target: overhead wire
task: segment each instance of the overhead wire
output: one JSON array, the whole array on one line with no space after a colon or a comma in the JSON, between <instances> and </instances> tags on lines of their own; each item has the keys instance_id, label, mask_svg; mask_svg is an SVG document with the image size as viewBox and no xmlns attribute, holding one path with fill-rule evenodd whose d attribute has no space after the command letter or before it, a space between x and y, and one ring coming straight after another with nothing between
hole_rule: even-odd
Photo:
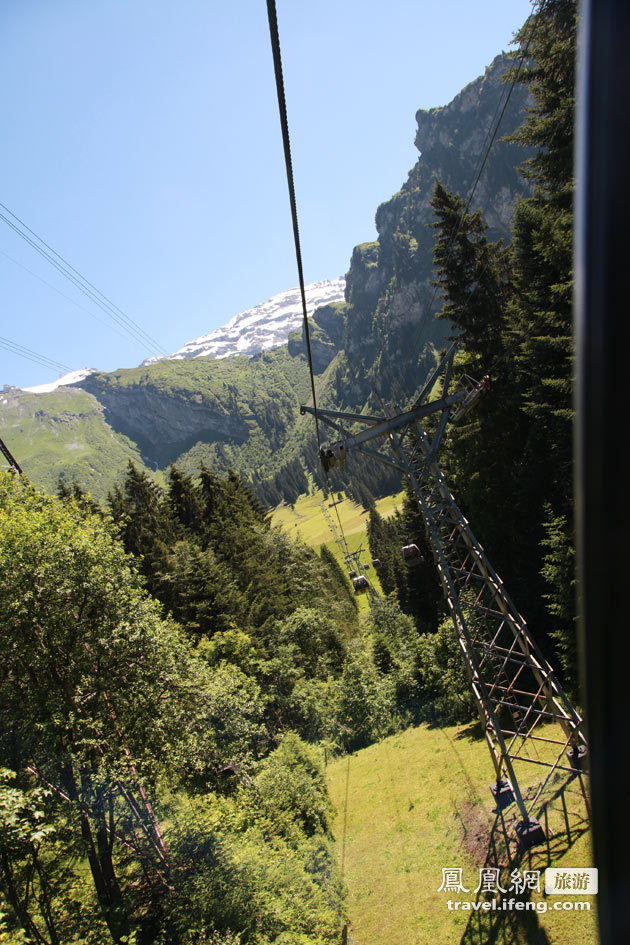
<instances>
[{"instance_id":1,"label":"overhead wire","mask_svg":"<svg viewBox=\"0 0 630 945\"><path fill-rule=\"evenodd\" d=\"M68 365L50 358L20 344L13 342L9 339L0 336L0 347L23 358L30 360L56 372L64 372L69 373L72 369Z\"/></svg>"},{"instance_id":2,"label":"overhead wire","mask_svg":"<svg viewBox=\"0 0 630 945\"><path fill-rule=\"evenodd\" d=\"M267 8L280 120L292 222L302 308L303 322L310 378L318 451L321 455L322 450L311 347L301 249L290 140L280 43L275 0L267 0ZM343 539L347 548L347 542L338 509L335 503L335 511ZM328 471L324 469L330 493L332 493Z\"/></svg>"},{"instance_id":3,"label":"overhead wire","mask_svg":"<svg viewBox=\"0 0 630 945\"><path fill-rule=\"evenodd\" d=\"M304 330L309 368L318 448L321 452L321 440L317 407L308 318L306 303L297 211L292 165L287 113L275 0L267 0L267 5L283 143L292 219L303 314ZM482 155L458 223L447 244L446 253L450 252L471 205L517 81L527 56L536 25L534 14L543 7L545 0L534 0L531 17L532 26L521 52L517 67L513 70L510 82L497 103L482 146ZM413 348L428 329L427 319L419 327ZM436 282L428 308L432 309L438 287ZM335 510L344 541L345 536L336 504ZM404 380L399 386L404 397ZM470 295L465 304L470 303ZM330 487L327 469L326 476Z\"/></svg>"},{"instance_id":4,"label":"overhead wire","mask_svg":"<svg viewBox=\"0 0 630 945\"><path fill-rule=\"evenodd\" d=\"M315 386L308 319L298 221L291 153L289 130L278 27L275 0L267 0L267 6L279 111L291 212L303 318L315 419L318 445L321 448Z\"/></svg>"},{"instance_id":5,"label":"overhead wire","mask_svg":"<svg viewBox=\"0 0 630 945\"><path fill-rule=\"evenodd\" d=\"M122 327L125 332L137 342L162 356L166 356L170 353L154 338L113 302L12 211L0 201L0 219L23 240L48 262L112 320Z\"/></svg>"},{"instance_id":6,"label":"overhead wire","mask_svg":"<svg viewBox=\"0 0 630 945\"><path fill-rule=\"evenodd\" d=\"M0 254L35 279L47 287L79 309L87 314L101 325L115 332L121 338L126 341L128 340L114 323L107 323L94 312L82 305L74 299L62 292L55 286L24 265L4 251L0 249Z\"/></svg>"},{"instance_id":7,"label":"overhead wire","mask_svg":"<svg viewBox=\"0 0 630 945\"><path fill-rule=\"evenodd\" d=\"M125 320L115 312L105 296L99 297L99 290L90 288L90 284L79 275L75 276L72 272L72 268L56 260L53 255L41 246L25 233L19 227L0 212L0 219L4 222L18 235L34 249L111 319L123 328L132 339L144 347L163 354L168 352L129 319Z\"/></svg>"}]
</instances>

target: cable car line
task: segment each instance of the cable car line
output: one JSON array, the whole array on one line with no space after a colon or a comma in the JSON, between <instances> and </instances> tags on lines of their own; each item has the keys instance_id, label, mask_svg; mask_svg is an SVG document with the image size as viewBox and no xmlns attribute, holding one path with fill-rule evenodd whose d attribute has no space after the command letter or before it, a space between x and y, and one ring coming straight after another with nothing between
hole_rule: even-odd
<instances>
[{"instance_id":1,"label":"cable car line","mask_svg":"<svg viewBox=\"0 0 630 945\"><path fill-rule=\"evenodd\" d=\"M0 219L56 269L97 306L111 319L119 324L136 341L165 357L169 352L75 268L6 206L0 202Z\"/></svg>"},{"instance_id":2,"label":"cable car line","mask_svg":"<svg viewBox=\"0 0 630 945\"><path fill-rule=\"evenodd\" d=\"M39 245L15 224L0 212L0 219L4 222L18 235L34 249L109 317L123 328L133 339L144 347L150 346L152 350L167 354L163 348L126 316L122 317L116 313L106 297L98 298L102 294L96 289L92 290L91 285L87 280L81 281L84 277L73 275L71 267L56 260L53 255Z\"/></svg>"},{"instance_id":3,"label":"cable car line","mask_svg":"<svg viewBox=\"0 0 630 945\"><path fill-rule=\"evenodd\" d=\"M322 458L322 450L317 402L305 290L305 285L299 231L298 216L291 153L290 139L277 16L275 0L267 0L267 8L280 120L294 239L296 260L298 272L305 338L312 396L318 452ZM344 543L347 547L345 534L337 506L335 504L335 511ZM333 494L328 468L322 462L330 494Z\"/></svg>"},{"instance_id":4,"label":"cable car line","mask_svg":"<svg viewBox=\"0 0 630 945\"><path fill-rule=\"evenodd\" d=\"M296 258L302 307L303 319L315 418L318 448L321 448L315 388L305 290L294 182L292 164L288 122L278 27L275 0L267 0L268 16L281 127L292 220Z\"/></svg>"},{"instance_id":5,"label":"cable car line","mask_svg":"<svg viewBox=\"0 0 630 945\"><path fill-rule=\"evenodd\" d=\"M67 373L73 370L69 366L40 354L28 348L0 336L0 346L6 350L56 372L62 372Z\"/></svg>"},{"instance_id":6,"label":"cable car line","mask_svg":"<svg viewBox=\"0 0 630 945\"><path fill-rule=\"evenodd\" d=\"M268 15L282 133L285 162L291 209L296 256L302 301L304 327L313 402L312 410L315 420L317 442L323 467L330 487L329 470L335 461L332 450L322 450L315 386L305 294L296 201L292 166L288 123L275 0L267 0ZM464 218L469 209L513 92L528 52L537 24L536 20L532 19L530 31L506 91L498 102L484 142L486 146L457 226L446 245L449 253L463 223ZM410 564L415 560L415 545L408 544L403 552L404 559ZM427 330L428 324L420 324L414 343L415 348L422 333ZM531 16L533 18L537 5L539 11L544 6L545 0L535 0ZM429 306L431 310L439 286L436 282ZM426 390L426 386L415 402L414 407L418 406ZM342 534L343 529L336 504L335 509ZM377 459L385 459L374 451L370 451ZM327 422L332 426L338 426L327 417ZM348 435L345 430L341 430L345 440ZM448 393L445 380L444 395ZM363 450L368 452L369 448L363 446ZM358 575L353 581L361 580ZM468 394L475 394L476 388ZM469 295L466 305L471 301ZM444 416L448 418L449 409Z\"/></svg>"},{"instance_id":7,"label":"cable car line","mask_svg":"<svg viewBox=\"0 0 630 945\"><path fill-rule=\"evenodd\" d=\"M101 325L113 331L124 340L128 340L115 324L106 322L102 319L94 312L82 305L74 299L62 292L55 286L49 282L8 254L0 249L0 254L27 273L32 277L43 284L70 303L96 320Z\"/></svg>"}]
</instances>

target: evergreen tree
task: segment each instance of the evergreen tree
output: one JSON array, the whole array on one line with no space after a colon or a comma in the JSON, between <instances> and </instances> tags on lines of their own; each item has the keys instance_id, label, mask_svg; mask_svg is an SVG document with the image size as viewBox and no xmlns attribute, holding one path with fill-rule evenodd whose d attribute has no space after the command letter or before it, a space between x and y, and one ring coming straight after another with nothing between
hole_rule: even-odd
<instances>
[{"instance_id":1,"label":"evergreen tree","mask_svg":"<svg viewBox=\"0 0 630 945\"><path fill-rule=\"evenodd\" d=\"M443 609L443 596L425 523L417 498L409 482L406 482L401 522L406 544L416 544L420 553L419 561L412 567L403 564L406 588L401 606L406 612L414 616L419 632L433 632L437 629L439 617ZM402 563L402 553L400 559Z\"/></svg>"},{"instance_id":2,"label":"evergreen tree","mask_svg":"<svg viewBox=\"0 0 630 945\"><path fill-rule=\"evenodd\" d=\"M155 585L155 577L162 569L165 556L181 531L172 515L170 506L163 492L150 478L147 473L139 469L130 461L123 489L117 488L110 493L108 499L113 518L119 528L120 535L128 552L142 559L141 568L152 590Z\"/></svg>"},{"instance_id":3,"label":"evergreen tree","mask_svg":"<svg viewBox=\"0 0 630 945\"><path fill-rule=\"evenodd\" d=\"M519 75L519 80L527 84L534 96L534 103L524 124L514 137L519 141L536 148L536 154L525 162L523 172L533 183L533 195L517 204L515 215L515 260L514 275L516 295L511 310L511 345L515 352L524 410L534 423L536 431L536 453L547 458L547 474L543 479L556 490L555 502L563 506L558 512L566 513L571 500L566 485L571 481L572 443L572 388L573 366L572 307L573 160L574 96L577 14L577 0L549 0L520 32L521 43L531 34L529 50L534 62Z\"/></svg>"},{"instance_id":4,"label":"evergreen tree","mask_svg":"<svg viewBox=\"0 0 630 945\"><path fill-rule=\"evenodd\" d=\"M573 341L572 334L573 132L575 120L575 69L577 22L577 0L548 0L520 32L521 44L529 37L530 65L518 76L534 94L534 103L516 136L519 141L536 148L536 154L525 163L524 172L533 185L532 196L517 204L514 225L514 272L515 296L510 308L510 345L514 352L523 413L530 420L520 489L523 505L523 534L546 582L559 570L569 576L574 567L572 463L573 445ZM575 637L575 601L554 581L541 586L541 597L546 598L551 618L548 623L559 646L569 682L574 671ZM553 542L553 567L549 568L549 542ZM565 615L558 626L558 613Z\"/></svg>"},{"instance_id":5,"label":"evergreen tree","mask_svg":"<svg viewBox=\"0 0 630 945\"><path fill-rule=\"evenodd\" d=\"M164 604L172 616L185 630L189 637L196 639L204 636L208 637L242 623L247 609L244 597L226 566L218 561L211 548L201 549L195 541L180 540L169 549L164 556L161 570L152 581L154 593Z\"/></svg>"},{"instance_id":6,"label":"evergreen tree","mask_svg":"<svg viewBox=\"0 0 630 945\"><path fill-rule=\"evenodd\" d=\"M436 285L444 291L445 303L437 317L450 319L457 329L455 337L460 338L468 353L477 356L488 372L496 362L501 360L505 312L512 290L510 279L510 252L500 242L490 243L485 236L486 228L480 209L473 213L466 209L466 200L446 190L440 182L436 181L432 203L437 219L433 225L438 231L434 252L437 275Z\"/></svg>"},{"instance_id":7,"label":"evergreen tree","mask_svg":"<svg viewBox=\"0 0 630 945\"><path fill-rule=\"evenodd\" d=\"M198 534L201 529L203 514L203 506L199 488L190 477L182 473L176 466L172 465L169 470L168 497L173 516L184 528Z\"/></svg>"},{"instance_id":8,"label":"evergreen tree","mask_svg":"<svg viewBox=\"0 0 630 945\"><path fill-rule=\"evenodd\" d=\"M396 590L395 569L395 562L400 552L400 539L390 520L385 520L375 508L370 510L367 528L367 534L369 546L372 558L380 560L378 574L382 589L387 596Z\"/></svg>"},{"instance_id":9,"label":"evergreen tree","mask_svg":"<svg viewBox=\"0 0 630 945\"><path fill-rule=\"evenodd\" d=\"M358 607L356 596L353 592L345 573L338 562L336 557L325 544L320 547L320 557L327 570L331 577L332 589L332 594L337 598L340 594L347 599L353 609L356 611Z\"/></svg>"}]
</instances>

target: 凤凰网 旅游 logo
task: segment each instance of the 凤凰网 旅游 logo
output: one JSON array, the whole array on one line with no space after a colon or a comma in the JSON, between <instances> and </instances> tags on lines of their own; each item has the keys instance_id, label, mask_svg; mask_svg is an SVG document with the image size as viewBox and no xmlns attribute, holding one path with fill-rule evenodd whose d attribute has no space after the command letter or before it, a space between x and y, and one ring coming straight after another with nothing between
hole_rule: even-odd
<instances>
[{"instance_id":1,"label":"\u51e4\u51f0\u7f51 \u65c5\u6e38 logo","mask_svg":"<svg viewBox=\"0 0 630 945\"><path fill-rule=\"evenodd\" d=\"M598 868L585 868L575 867L573 868L545 868L545 894L550 895L586 895L598 894Z\"/></svg>"},{"instance_id":2,"label":"\u51e4\u51f0\u7f51 \u65c5\u6e38 logo","mask_svg":"<svg viewBox=\"0 0 630 945\"><path fill-rule=\"evenodd\" d=\"M462 867L451 866L442 869L442 881L436 892L445 894L445 903L449 911L536 911L542 913L550 911L591 911L591 901L585 898L598 893L598 872L596 868L579 867L563 868L548 868L544 870L525 870L488 867L479 868L476 881L472 876L465 876Z\"/></svg>"}]
</instances>

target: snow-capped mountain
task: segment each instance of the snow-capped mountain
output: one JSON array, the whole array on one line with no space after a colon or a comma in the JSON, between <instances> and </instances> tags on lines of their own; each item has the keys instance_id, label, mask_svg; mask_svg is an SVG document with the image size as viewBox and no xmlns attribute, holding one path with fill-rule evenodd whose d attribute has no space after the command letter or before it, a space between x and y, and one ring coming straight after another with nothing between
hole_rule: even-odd
<instances>
[{"instance_id":1,"label":"snow-capped mountain","mask_svg":"<svg viewBox=\"0 0 630 945\"><path fill-rule=\"evenodd\" d=\"M236 315L223 326L188 343L171 355L169 359L193 358L206 356L221 358L237 355L249 356L285 344L291 331L301 327L303 317L299 287L295 287L272 297L267 301ZM344 300L345 278L312 283L304 288L309 317L317 307ZM147 365L163 359L149 358L142 363Z\"/></svg>"},{"instance_id":2,"label":"snow-capped mountain","mask_svg":"<svg viewBox=\"0 0 630 945\"><path fill-rule=\"evenodd\" d=\"M144 360L142 365L150 365L160 360L204 357L224 358L236 355L250 356L285 344L291 331L301 328L303 315L299 287L294 287L271 298L265 302L236 315L223 326L188 343L166 358L151 357ZM309 317L320 306L344 300L345 278L341 278L316 282L305 287L307 310ZM83 368L68 373L51 382L24 388L29 393L48 393L60 387L78 383L91 374L99 372L94 368Z\"/></svg>"},{"instance_id":3,"label":"snow-capped mountain","mask_svg":"<svg viewBox=\"0 0 630 945\"><path fill-rule=\"evenodd\" d=\"M46 393L51 392L61 386L65 386L77 383L93 373L98 373L98 370L94 368L84 368L73 371L62 376L50 383L24 388L25 392L38 393Z\"/></svg>"}]
</instances>

